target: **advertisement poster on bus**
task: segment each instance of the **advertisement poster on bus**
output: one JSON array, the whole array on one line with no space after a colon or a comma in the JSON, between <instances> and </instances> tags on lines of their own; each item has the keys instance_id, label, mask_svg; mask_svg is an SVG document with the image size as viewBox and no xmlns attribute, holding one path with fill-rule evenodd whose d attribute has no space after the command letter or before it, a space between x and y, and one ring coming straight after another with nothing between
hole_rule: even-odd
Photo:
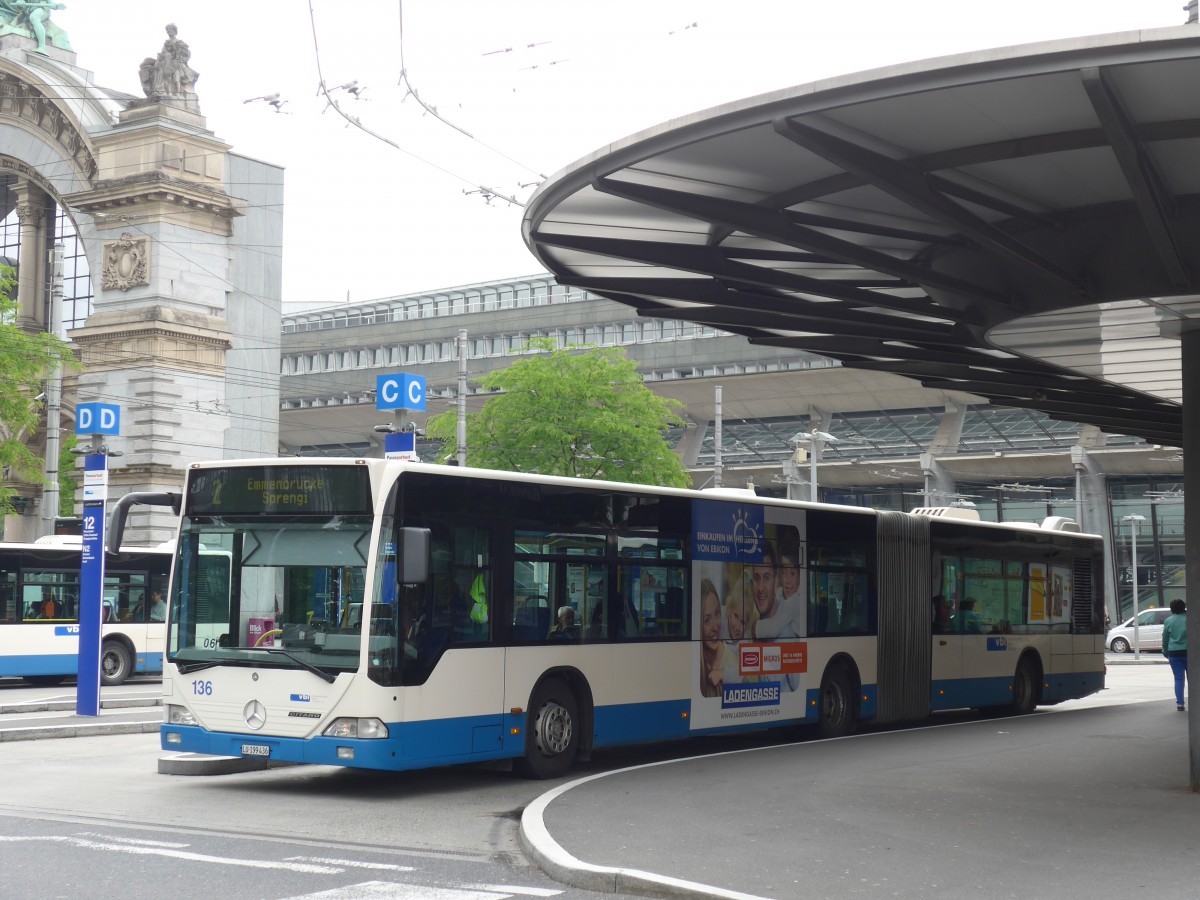
<instances>
[{"instance_id":1,"label":"advertisement poster on bus","mask_svg":"<svg viewBox=\"0 0 1200 900\"><path fill-rule=\"evenodd\" d=\"M804 511L722 501L694 501L692 547L693 570L692 631L700 637L694 654L691 729L706 729L804 717L807 668L807 607L806 524Z\"/></svg>"}]
</instances>

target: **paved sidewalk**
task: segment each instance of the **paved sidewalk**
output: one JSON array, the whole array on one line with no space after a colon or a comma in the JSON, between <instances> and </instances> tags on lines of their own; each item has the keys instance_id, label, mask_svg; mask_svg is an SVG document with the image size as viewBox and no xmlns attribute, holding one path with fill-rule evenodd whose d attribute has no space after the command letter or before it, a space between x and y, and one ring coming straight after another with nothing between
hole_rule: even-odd
<instances>
[{"instance_id":1,"label":"paved sidewalk","mask_svg":"<svg viewBox=\"0 0 1200 900\"><path fill-rule=\"evenodd\" d=\"M653 896L815 898L867 895L948 898L1114 896L1150 892L1157 898L1195 898L1200 884L1200 795L1188 791L1188 716L1175 710L1168 674L1149 661L1110 670L1110 687L1098 696L1018 718L983 719L965 714L943 727L873 733L834 741L814 741L656 764L587 777L549 791L526 809L522 822L522 842L533 860L562 882L593 890Z\"/></svg>"}]
</instances>

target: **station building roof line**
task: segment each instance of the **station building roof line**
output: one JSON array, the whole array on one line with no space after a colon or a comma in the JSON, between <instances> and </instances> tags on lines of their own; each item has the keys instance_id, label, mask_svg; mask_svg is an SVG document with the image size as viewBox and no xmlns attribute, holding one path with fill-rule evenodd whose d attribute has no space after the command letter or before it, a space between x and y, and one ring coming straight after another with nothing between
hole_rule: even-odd
<instances>
[{"instance_id":1,"label":"station building roof line","mask_svg":"<svg viewBox=\"0 0 1200 900\"><path fill-rule=\"evenodd\" d=\"M915 63L779 90L678 119L603 148L544 182L527 205L522 230L535 257L561 281L628 305L644 316L687 319L746 336L755 344L821 353L853 368L908 376L931 388L964 393L1172 446L1181 446L1183 429L1177 334L1200 314L1200 241L1200 180L1193 163L1200 151L1200 95L1178 87L1200 81L1200 28L1184 26L1015 47Z\"/></svg>"}]
</instances>

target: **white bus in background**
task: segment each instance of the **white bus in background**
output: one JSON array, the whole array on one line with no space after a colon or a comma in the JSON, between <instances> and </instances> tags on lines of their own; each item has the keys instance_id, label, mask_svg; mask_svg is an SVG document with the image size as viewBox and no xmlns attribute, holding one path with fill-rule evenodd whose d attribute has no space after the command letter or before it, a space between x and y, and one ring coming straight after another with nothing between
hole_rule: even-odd
<instances>
[{"instance_id":1,"label":"white bus in background","mask_svg":"<svg viewBox=\"0 0 1200 900\"><path fill-rule=\"evenodd\" d=\"M811 725L824 735L849 734L859 723L919 720L940 709L974 707L1019 713L1096 692L1104 686L1102 543L1062 519L1024 528L971 521L934 509L918 515L757 498L749 492L702 492L389 461L290 458L199 463L188 470L172 577L164 685L167 718L161 733L163 749L394 770L509 758L529 775L555 777L593 748L784 725ZM204 554L226 553L228 595L213 589Z\"/></svg>"},{"instance_id":2,"label":"white bus in background","mask_svg":"<svg viewBox=\"0 0 1200 900\"><path fill-rule=\"evenodd\" d=\"M43 538L32 544L0 543L0 677L20 677L33 684L54 685L77 675L81 554L80 537ZM172 554L171 547L154 548L131 548L106 556L102 614L101 676L103 685L121 684L132 674L157 674L162 672L166 622L151 619L154 593L165 597Z\"/></svg>"}]
</instances>

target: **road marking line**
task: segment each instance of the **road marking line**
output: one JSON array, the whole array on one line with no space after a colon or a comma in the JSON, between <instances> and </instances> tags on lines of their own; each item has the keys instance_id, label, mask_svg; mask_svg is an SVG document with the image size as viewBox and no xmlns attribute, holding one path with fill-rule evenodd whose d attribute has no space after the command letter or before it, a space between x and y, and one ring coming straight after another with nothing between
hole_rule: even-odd
<instances>
[{"instance_id":1,"label":"road marking line","mask_svg":"<svg viewBox=\"0 0 1200 900\"><path fill-rule=\"evenodd\" d=\"M124 844L175 849L181 849L189 846L189 843L158 841L119 837L100 833L80 832L75 835L84 838L97 838Z\"/></svg>"},{"instance_id":2,"label":"road marking line","mask_svg":"<svg viewBox=\"0 0 1200 900\"><path fill-rule=\"evenodd\" d=\"M481 890L538 897L549 897L561 895L565 891L558 889L539 888L524 886L473 884L464 884L459 886L465 889Z\"/></svg>"},{"instance_id":3,"label":"road marking line","mask_svg":"<svg viewBox=\"0 0 1200 900\"><path fill-rule=\"evenodd\" d=\"M304 895L296 895L284 900L501 900L510 895L491 892L472 891L442 887L384 882L366 882Z\"/></svg>"},{"instance_id":4,"label":"road marking line","mask_svg":"<svg viewBox=\"0 0 1200 900\"><path fill-rule=\"evenodd\" d=\"M287 861L294 861L357 868L403 872L415 871L414 867L400 865L340 859L300 856L286 858Z\"/></svg>"},{"instance_id":5,"label":"road marking line","mask_svg":"<svg viewBox=\"0 0 1200 900\"><path fill-rule=\"evenodd\" d=\"M71 836L0 836L0 842L30 842L40 841L71 844L86 849L96 849L134 855L154 855L196 862L206 862L223 865L238 866L262 869L281 870L314 874L339 874L345 870L339 868L306 864L220 857L164 848L126 845L93 841Z\"/></svg>"}]
</instances>

